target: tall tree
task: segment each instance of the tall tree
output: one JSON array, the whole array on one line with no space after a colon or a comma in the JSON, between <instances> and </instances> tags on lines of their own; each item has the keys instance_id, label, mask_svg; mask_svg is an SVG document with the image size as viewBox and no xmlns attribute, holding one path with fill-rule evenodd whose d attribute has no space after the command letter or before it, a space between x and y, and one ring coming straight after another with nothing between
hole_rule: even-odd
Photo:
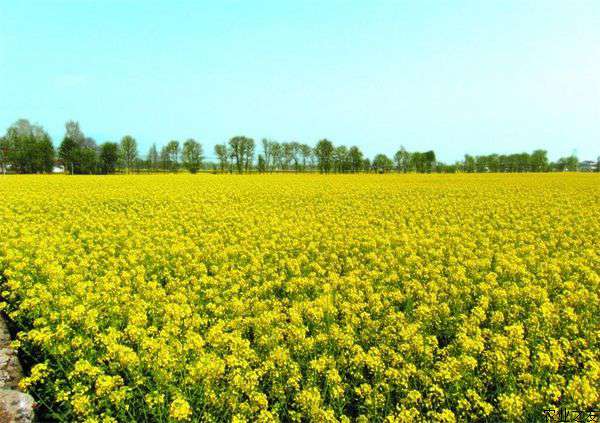
<instances>
[{"instance_id":1,"label":"tall tree","mask_svg":"<svg viewBox=\"0 0 600 423\"><path fill-rule=\"evenodd\" d=\"M500 167L499 162L499 155L497 154L491 154L487 156L487 165L488 171L493 172L498 172Z\"/></svg>"},{"instance_id":2,"label":"tall tree","mask_svg":"<svg viewBox=\"0 0 600 423\"><path fill-rule=\"evenodd\" d=\"M202 164L203 158L203 153L202 146L195 139L189 139L184 142L182 152L182 158L183 166L191 173L196 173L200 168Z\"/></svg>"},{"instance_id":3,"label":"tall tree","mask_svg":"<svg viewBox=\"0 0 600 423\"><path fill-rule=\"evenodd\" d=\"M350 162L349 153L347 147L343 145L334 148L333 155L333 163L335 171L340 173L348 171L350 167Z\"/></svg>"},{"instance_id":4,"label":"tall tree","mask_svg":"<svg viewBox=\"0 0 600 423\"><path fill-rule=\"evenodd\" d=\"M367 173L371 172L372 168L371 162L369 158L366 158L363 160L362 167L363 172Z\"/></svg>"},{"instance_id":5,"label":"tall tree","mask_svg":"<svg viewBox=\"0 0 600 423\"><path fill-rule=\"evenodd\" d=\"M363 154L357 146L353 146L349 149L348 156L349 156L350 168L352 172L359 172L361 169L362 164L363 160Z\"/></svg>"},{"instance_id":6,"label":"tall tree","mask_svg":"<svg viewBox=\"0 0 600 423\"><path fill-rule=\"evenodd\" d=\"M238 173L242 173L243 170L248 171L252 163L254 155L255 144L253 139L243 136L234 136L229 141L230 153Z\"/></svg>"},{"instance_id":7,"label":"tall tree","mask_svg":"<svg viewBox=\"0 0 600 423\"><path fill-rule=\"evenodd\" d=\"M85 136L81 130L78 122L76 121L70 120L65 123L65 136L72 140L80 147L84 146L85 142Z\"/></svg>"},{"instance_id":8,"label":"tall tree","mask_svg":"<svg viewBox=\"0 0 600 423\"><path fill-rule=\"evenodd\" d=\"M393 161L386 156L385 154L378 154L374 157L372 165L376 172L381 173L386 173L390 171L393 167Z\"/></svg>"},{"instance_id":9,"label":"tall tree","mask_svg":"<svg viewBox=\"0 0 600 423\"><path fill-rule=\"evenodd\" d=\"M395 153L394 157L394 161L396 165L397 171L405 173L409 170L410 162L410 155L404 147L405 146L401 146L399 150Z\"/></svg>"},{"instance_id":10,"label":"tall tree","mask_svg":"<svg viewBox=\"0 0 600 423\"><path fill-rule=\"evenodd\" d=\"M111 174L115 172L119 156L118 151L118 144L111 142L104 142L100 147L99 161L100 169L103 174Z\"/></svg>"},{"instance_id":11,"label":"tall tree","mask_svg":"<svg viewBox=\"0 0 600 423\"><path fill-rule=\"evenodd\" d=\"M302 158L302 171L306 171L308 165L312 164L313 151L311 147L309 145L305 144L300 144L299 148L300 154Z\"/></svg>"},{"instance_id":12,"label":"tall tree","mask_svg":"<svg viewBox=\"0 0 600 423\"><path fill-rule=\"evenodd\" d=\"M238 173L242 173L243 168L244 148L243 143L244 137L240 136L235 136L237 137L232 137L229 141L229 150L235 166L238 172Z\"/></svg>"},{"instance_id":13,"label":"tall tree","mask_svg":"<svg viewBox=\"0 0 600 423\"><path fill-rule=\"evenodd\" d=\"M326 139L321 139L317 144L314 149L314 153L318 163L318 168L321 173L327 173L331 172L333 151L334 149L332 142Z\"/></svg>"},{"instance_id":14,"label":"tall tree","mask_svg":"<svg viewBox=\"0 0 600 423\"><path fill-rule=\"evenodd\" d=\"M557 162L554 167L558 170L563 171L578 171L579 161L577 157L578 156L572 155L571 156L565 157L560 158Z\"/></svg>"},{"instance_id":15,"label":"tall tree","mask_svg":"<svg viewBox=\"0 0 600 423\"><path fill-rule=\"evenodd\" d=\"M52 172L54 166L55 150L50 137L43 129L39 134L34 135L36 139L35 152L35 158L34 167L36 172L48 173Z\"/></svg>"},{"instance_id":16,"label":"tall tree","mask_svg":"<svg viewBox=\"0 0 600 423\"><path fill-rule=\"evenodd\" d=\"M167 171L172 169L171 160L167 146L163 146L160 151L159 160L160 166L163 171Z\"/></svg>"},{"instance_id":17,"label":"tall tree","mask_svg":"<svg viewBox=\"0 0 600 423\"><path fill-rule=\"evenodd\" d=\"M434 151L431 150L424 153L423 152L424 167L424 171L429 173L435 170L436 160L436 156Z\"/></svg>"},{"instance_id":18,"label":"tall tree","mask_svg":"<svg viewBox=\"0 0 600 423\"><path fill-rule=\"evenodd\" d=\"M230 155L228 151L227 146L224 144L216 144L214 148L215 154L217 157L219 164L220 171L223 172L229 167L229 159Z\"/></svg>"},{"instance_id":19,"label":"tall tree","mask_svg":"<svg viewBox=\"0 0 600 423\"><path fill-rule=\"evenodd\" d=\"M412 170L414 170L419 173L423 173L425 169L425 159L423 153L419 152L413 152L410 156L410 166Z\"/></svg>"},{"instance_id":20,"label":"tall tree","mask_svg":"<svg viewBox=\"0 0 600 423\"><path fill-rule=\"evenodd\" d=\"M281 144L281 149L282 149L281 153L282 157L282 170L289 170L290 167L294 159L295 152L293 143L287 143L287 142Z\"/></svg>"},{"instance_id":21,"label":"tall tree","mask_svg":"<svg viewBox=\"0 0 600 423\"><path fill-rule=\"evenodd\" d=\"M263 153L264 168L269 169L271 165L272 161L273 151L273 141L269 140L270 139L263 138L261 142L262 143Z\"/></svg>"},{"instance_id":22,"label":"tall tree","mask_svg":"<svg viewBox=\"0 0 600 423\"><path fill-rule=\"evenodd\" d=\"M52 171L54 155L54 149L50 137L40 125L32 125L27 119L20 119L8 128L2 142L2 163L3 173L10 164L11 169L19 173L28 173L47 172Z\"/></svg>"},{"instance_id":23,"label":"tall tree","mask_svg":"<svg viewBox=\"0 0 600 423\"><path fill-rule=\"evenodd\" d=\"M138 155L137 144L136 140L130 135L125 135L121 140L119 147L119 155L124 167L128 174L135 164Z\"/></svg>"},{"instance_id":24,"label":"tall tree","mask_svg":"<svg viewBox=\"0 0 600 423\"><path fill-rule=\"evenodd\" d=\"M156 144L154 143L153 143L148 151L147 160L149 168L155 171L157 168L158 170L159 162L159 156Z\"/></svg>"},{"instance_id":25,"label":"tall tree","mask_svg":"<svg viewBox=\"0 0 600 423\"><path fill-rule=\"evenodd\" d=\"M87 147L81 147L78 152L78 160L77 173L88 174L98 173L98 156L95 148Z\"/></svg>"},{"instance_id":26,"label":"tall tree","mask_svg":"<svg viewBox=\"0 0 600 423\"><path fill-rule=\"evenodd\" d=\"M72 174L75 173L75 164L78 160L79 154L79 147L76 142L72 138L65 136L62 141L58 151L58 155L61 162L66 172L68 172Z\"/></svg>"},{"instance_id":27,"label":"tall tree","mask_svg":"<svg viewBox=\"0 0 600 423\"><path fill-rule=\"evenodd\" d=\"M300 148L300 143L294 141L290 143L291 148L291 152L294 169L296 172L300 171L301 164L300 157L301 153Z\"/></svg>"},{"instance_id":28,"label":"tall tree","mask_svg":"<svg viewBox=\"0 0 600 423\"><path fill-rule=\"evenodd\" d=\"M257 170L259 173L263 173L266 172L267 168L266 161L263 154L259 154L258 157Z\"/></svg>"},{"instance_id":29,"label":"tall tree","mask_svg":"<svg viewBox=\"0 0 600 423\"><path fill-rule=\"evenodd\" d=\"M529 153L523 152L524 153L517 154L518 167L518 171L521 172L527 172L531 170L531 161Z\"/></svg>"},{"instance_id":30,"label":"tall tree","mask_svg":"<svg viewBox=\"0 0 600 423\"><path fill-rule=\"evenodd\" d=\"M175 140L170 140L167 144L165 148L167 153L169 157L169 162L171 167L170 170L175 172L178 170L179 166L180 146L179 141Z\"/></svg>"},{"instance_id":31,"label":"tall tree","mask_svg":"<svg viewBox=\"0 0 600 423\"><path fill-rule=\"evenodd\" d=\"M283 148L281 144L275 141L271 141L271 149L272 159L271 170L279 170L283 169Z\"/></svg>"},{"instance_id":32,"label":"tall tree","mask_svg":"<svg viewBox=\"0 0 600 423\"><path fill-rule=\"evenodd\" d=\"M534 151L530 156L531 171L536 172L545 172L548 168L548 164L547 151L539 149Z\"/></svg>"},{"instance_id":33,"label":"tall tree","mask_svg":"<svg viewBox=\"0 0 600 423\"><path fill-rule=\"evenodd\" d=\"M249 172L252 166L254 161L255 147L255 143L252 138L244 137L243 144L243 150L244 168L245 172Z\"/></svg>"},{"instance_id":34,"label":"tall tree","mask_svg":"<svg viewBox=\"0 0 600 423\"><path fill-rule=\"evenodd\" d=\"M90 138L86 138L80 127L78 122L70 120L65 123L65 135L59 149L59 157L66 171L73 173L82 173L85 167L86 174L89 169L91 162L94 161L92 156L95 155L95 142ZM86 150L94 150L93 154Z\"/></svg>"},{"instance_id":35,"label":"tall tree","mask_svg":"<svg viewBox=\"0 0 600 423\"><path fill-rule=\"evenodd\" d=\"M476 164L475 159L473 156L466 154L464 156L464 171L470 173L475 172L476 168Z\"/></svg>"}]
</instances>

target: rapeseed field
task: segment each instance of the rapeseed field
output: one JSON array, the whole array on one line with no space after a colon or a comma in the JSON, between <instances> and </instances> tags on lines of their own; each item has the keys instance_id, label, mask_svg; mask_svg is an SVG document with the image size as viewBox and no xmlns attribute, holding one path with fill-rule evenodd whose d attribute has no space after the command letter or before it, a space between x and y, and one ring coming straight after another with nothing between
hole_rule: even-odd
<instances>
[{"instance_id":1,"label":"rapeseed field","mask_svg":"<svg viewBox=\"0 0 600 423\"><path fill-rule=\"evenodd\" d=\"M387 422L522 421L543 420L543 409L590 409L600 404L600 176L589 174L372 175L176 175L112 176L0 176L0 249L1 307L19 330L14 344L32 365L20 386L32 394L45 418L61 421L109 422L263 421L324 422Z\"/></svg>"}]
</instances>

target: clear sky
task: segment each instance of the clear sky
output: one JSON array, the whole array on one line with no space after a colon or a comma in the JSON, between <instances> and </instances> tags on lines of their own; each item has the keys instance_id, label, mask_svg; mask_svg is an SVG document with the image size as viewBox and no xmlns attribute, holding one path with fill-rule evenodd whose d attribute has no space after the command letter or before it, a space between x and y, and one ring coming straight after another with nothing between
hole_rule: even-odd
<instances>
[{"instance_id":1,"label":"clear sky","mask_svg":"<svg viewBox=\"0 0 600 423\"><path fill-rule=\"evenodd\" d=\"M0 0L0 131L22 116L45 127L58 145L67 119L78 120L85 134L101 142L133 134L144 154L151 143L193 137L201 141L210 157L213 145L236 135L313 143L324 136L336 143L359 146L370 156L380 151L392 155L402 144L409 150L435 150L441 160L454 161L466 154L521 152L545 147L551 159L576 151L581 159L595 159L600 153L600 0L384 1L184 1Z\"/></svg>"}]
</instances>

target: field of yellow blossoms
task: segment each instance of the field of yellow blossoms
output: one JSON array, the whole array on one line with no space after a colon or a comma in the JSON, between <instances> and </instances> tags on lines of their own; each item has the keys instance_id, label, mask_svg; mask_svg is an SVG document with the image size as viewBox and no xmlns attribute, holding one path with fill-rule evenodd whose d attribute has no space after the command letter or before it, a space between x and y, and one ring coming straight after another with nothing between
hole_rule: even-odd
<instances>
[{"instance_id":1,"label":"field of yellow blossoms","mask_svg":"<svg viewBox=\"0 0 600 423\"><path fill-rule=\"evenodd\" d=\"M32 367L20 385L34 396L45 418L61 421L111 422L258 421L327 422L369 422L540 421L544 408L592 409L600 404L600 178L597 174L449 175L180 175L114 176L0 176L0 263L2 307L19 331L15 345Z\"/></svg>"}]
</instances>

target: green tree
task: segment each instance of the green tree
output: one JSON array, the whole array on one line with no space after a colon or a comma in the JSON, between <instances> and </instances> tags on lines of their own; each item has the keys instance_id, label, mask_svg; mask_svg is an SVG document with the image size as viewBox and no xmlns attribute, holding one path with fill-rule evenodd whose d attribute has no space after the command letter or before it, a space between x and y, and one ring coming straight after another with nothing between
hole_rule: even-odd
<instances>
[{"instance_id":1,"label":"green tree","mask_svg":"<svg viewBox=\"0 0 600 423\"><path fill-rule=\"evenodd\" d=\"M183 166L191 173L196 173L200 168L204 159L202 147L200 143L193 139L189 139L184 142L182 152L182 158Z\"/></svg>"},{"instance_id":2,"label":"green tree","mask_svg":"<svg viewBox=\"0 0 600 423\"><path fill-rule=\"evenodd\" d=\"M372 168L371 162L369 158L365 158L363 161L362 166L362 170L366 173L367 173L371 172Z\"/></svg>"},{"instance_id":3,"label":"green tree","mask_svg":"<svg viewBox=\"0 0 600 423\"><path fill-rule=\"evenodd\" d=\"M436 160L436 156L434 150L429 150L431 151L424 152L422 156L423 160L423 171L426 172L430 173L435 170Z\"/></svg>"},{"instance_id":4,"label":"green tree","mask_svg":"<svg viewBox=\"0 0 600 423\"><path fill-rule=\"evenodd\" d=\"M121 140L119 147L119 156L122 163L127 173L134 167L136 160L138 156L137 143L135 139L129 135L125 135Z\"/></svg>"},{"instance_id":5,"label":"green tree","mask_svg":"<svg viewBox=\"0 0 600 423\"><path fill-rule=\"evenodd\" d=\"M234 136L229 141L230 153L238 173L242 173L244 171L248 171L252 163L254 155L255 145L253 139L243 136Z\"/></svg>"},{"instance_id":6,"label":"green tree","mask_svg":"<svg viewBox=\"0 0 600 423\"><path fill-rule=\"evenodd\" d=\"M300 157L301 153L300 148L300 143L294 141L290 143L291 147L292 159L295 171L298 172L301 170L301 164Z\"/></svg>"},{"instance_id":7,"label":"green tree","mask_svg":"<svg viewBox=\"0 0 600 423\"><path fill-rule=\"evenodd\" d=\"M255 142L252 138L244 137L243 142L243 156L244 168L245 172L249 172L251 169L254 161L255 147Z\"/></svg>"},{"instance_id":8,"label":"green tree","mask_svg":"<svg viewBox=\"0 0 600 423\"><path fill-rule=\"evenodd\" d=\"M393 161L384 154L378 154L374 157L372 165L376 172L381 173L386 173L390 171L393 167Z\"/></svg>"},{"instance_id":9,"label":"green tree","mask_svg":"<svg viewBox=\"0 0 600 423\"><path fill-rule=\"evenodd\" d=\"M103 174L111 174L115 172L118 161L119 156L118 151L119 148L117 143L110 142L106 142L101 145L100 149L99 162L100 169Z\"/></svg>"},{"instance_id":10,"label":"green tree","mask_svg":"<svg viewBox=\"0 0 600 423\"><path fill-rule=\"evenodd\" d=\"M281 153L282 161L281 159L282 167L281 165L282 170L287 170L289 169L291 164L294 159L295 152L294 145L291 143L282 143L281 146Z\"/></svg>"},{"instance_id":11,"label":"green tree","mask_svg":"<svg viewBox=\"0 0 600 423\"><path fill-rule=\"evenodd\" d=\"M154 143L153 143L150 148L148 152L147 157L148 166L151 170L155 171L159 168L160 159L156 144Z\"/></svg>"},{"instance_id":12,"label":"green tree","mask_svg":"<svg viewBox=\"0 0 600 423\"><path fill-rule=\"evenodd\" d=\"M476 162L474 157L470 155L466 154L465 153L464 160L464 171L470 173L471 173L475 172L476 168Z\"/></svg>"},{"instance_id":13,"label":"green tree","mask_svg":"<svg viewBox=\"0 0 600 423\"><path fill-rule=\"evenodd\" d=\"M263 152L263 158L264 166L265 170L271 169L270 168L272 162L273 152L273 144L274 142L268 139L264 138L263 138L261 142L262 142Z\"/></svg>"},{"instance_id":14,"label":"green tree","mask_svg":"<svg viewBox=\"0 0 600 423\"><path fill-rule=\"evenodd\" d=\"M77 173L90 174L97 173L98 169L98 156L95 148L87 147L83 147L78 150L78 160Z\"/></svg>"},{"instance_id":15,"label":"green tree","mask_svg":"<svg viewBox=\"0 0 600 423\"><path fill-rule=\"evenodd\" d=\"M402 145L399 150L395 153L394 157L394 161L396 165L397 171L405 173L409 170L410 162L410 155Z\"/></svg>"},{"instance_id":16,"label":"green tree","mask_svg":"<svg viewBox=\"0 0 600 423\"><path fill-rule=\"evenodd\" d=\"M425 170L425 164L424 166L425 161L424 154L420 152L413 152L410 156L410 165L411 169L419 173L423 173Z\"/></svg>"},{"instance_id":17,"label":"green tree","mask_svg":"<svg viewBox=\"0 0 600 423\"><path fill-rule=\"evenodd\" d=\"M309 145L305 144L300 144L299 148L300 154L302 158L302 170L306 172L307 166L311 166L312 162L313 154L313 150Z\"/></svg>"},{"instance_id":18,"label":"green tree","mask_svg":"<svg viewBox=\"0 0 600 423\"><path fill-rule=\"evenodd\" d=\"M159 158L159 162L160 166L163 171L167 171L171 169L171 167L172 169L170 156L166 146L163 146L160 151Z\"/></svg>"},{"instance_id":19,"label":"green tree","mask_svg":"<svg viewBox=\"0 0 600 423\"><path fill-rule=\"evenodd\" d=\"M498 172L500 167L499 162L499 155L497 154L491 154L487 156L487 167L490 172Z\"/></svg>"},{"instance_id":20,"label":"green tree","mask_svg":"<svg viewBox=\"0 0 600 423\"><path fill-rule=\"evenodd\" d=\"M51 173L54 167L55 150L50 137L47 133L40 128L40 131L36 134L34 130L35 143L34 168L34 172Z\"/></svg>"},{"instance_id":21,"label":"green tree","mask_svg":"<svg viewBox=\"0 0 600 423\"><path fill-rule=\"evenodd\" d=\"M536 172L544 172L548 170L548 164L549 164L547 156L547 151L539 149L534 151L530 156L531 171Z\"/></svg>"},{"instance_id":22,"label":"green tree","mask_svg":"<svg viewBox=\"0 0 600 423\"><path fill-rule=\"evenodd\" d=\"M65 137L67 137L74 141L80 147L84 145L85 141L85 136L81 130L78 122L71 120L65 123Z\"/></svg>"},{"instance_id":23,"label":"green tree","mask_svg":"<svg viewBox=\"0 0 600 423\"><path fill-rule=\"evenodd\" d=\"M179 141L175 140L170 140L167 144L165 148L167 153L169 157L170 170L176 173L179 168L180 148Z\"/></svg>"},{"instance_id":24,"label":"green tree","mask_svg":"<svg viewBox=\"0 0 600 423\"><path fill-rule=\"evenodd\" d=\"M352 146L349 150L348 154L350 166L350 170L353 172L358 172L361 170L363 159L363 154L360 149L356 146Z\"/></svg>"},{"instance_id":25,"label":"green tree","mask_svg":"<svg viewBox=\"0 0 600 423\"><path fill-rule=\"evenodd\" d=\"M576 171L578 170L579 162L578 158L574 155L570 155L572 156L564 157L560 158L557 162L554 167L558 170L563 171Z\"/></svg>"},{"instance_id":26,"label":"green tree","mask_svg":"<svg viewBox=\"0 0 600 423\"><path fill-rule=\"evenodd\" d=\"M531 164L530 156L528 153L524 152L516 155L517 163L517 171L520 172L527 172L531 170L531 167L530 162Z\"/></svg>"},{"instance_id":27,"label":"green tree","mask_svg":"<svg viewBox=\"0 0 600 423\"><path fill-rule=\"evenodd\" d=\"M20 119L8 128L6 134L3 138L2 145L1 159L2 163L2 171L5 172L9 165L14 172L23 173L28 173L49 172L53 169L54 149L50 137L40 125L32 125L27 119Z\"/></svg>"},{"instance_id":28,"label":"green tree","mask_svg":"<svg viewBox=\"0 0 600 423\"><path fill-rule=\"evenodd\" d=\"M229 159L230 155L228 151L227 146L224 144L216 144L214 148L215 154L217 157L219 164L220 171L223 172L229 167Z\"/></svg>"},{"instance_id":29,"label":"green tree","mask_svg":"<svg viewBox=\"0 0 600 423\"><path fill-rule=\"evenodd\" d=\"M479 155L480 156L475 156L475 171L479 173L483 172L487 172L488 168L487 163L487 156Z\"/></svg>"},{"instance_id":30,"label":"green tree","mask_svg":"<svg viewBox=\"0 0 600 423\"><path fill-rule=\"evenodd\" d=\"M272 164L270 170L279 170L283 169L283 148L281 144L272 140L271 144Z\"/></svg>"},{"instance_id":31,"label":"green tree","mask_svg":"<svg viewBox=\"0 0 600 423\"><path fill-rule=\"evenodd\" d=\"M326 139L321 139L317 144L314 149L314 154L317 160L318 168L321 173L329 173L332 167L333 155L334 148L332 142Z\"/></svg>"},{"instance_id":32,"label":"green tree","mask_svg":"<svg viewBox=\"0 0 600 423\"><path fill-rule=\"evenodd\" d=\"M65 170L73 175L75 172L75 164L78 159L79 154L79 147L76 142L72 138L65 136L59 147L58 154L60 160Z\"/></svg>"},{"instance_id":33,"label":"green tree","mask_svg":"<svg viewBox=\"0 0 600 423\"><path fill-rule=\"evenodd\" d=\"M238 173L242 173L244 160L244 148L243 143L244 137L240 136L236 136L229 140L229 150L235 166L238 172Z\"/></svg>"},{"instance_id":34,"label":"green tree","mask_svg":"<svg viewBox=\"0 0 600 423\"><path fill-rule=\"evenodd\" d=\"M263 155L264 154L259 154L258 157L257 171L260 173L262 173L266 172L267 168L266 161Z\"/></svg>"},{"instance_id":35,"label":"green tree","mask_svg":"<svg viewBox=\"0 0 600 423\"><path fill-rule=\"evenodd\" d=\"M333 162L335 172L343 173L349 171L351 166L349 152L346 146L340 145L342 146L335 147L333 153Z\"/></svg>"},{"instance_id":36,"label":"green tree","mask_svg":"<svg viewBox=\"0 0 600 423\"><path fill-rule=\"evenodd\" d=\"M511 155L507 155L507 171L510 172L519 172L520 170L520 162L519 155L517 154L509 154Z\"/></svg>"},{"instance_id":37,"label":"green tree","mask_svg":"<svg viewBox=\"0 0 600 423\"><path fill-rule=\"evenodd\" d=\"M87 139L81 130L78 122L70 120L65 123L65 135L59 149L59 158L63 165L66 171L70 172L71 174L82 173L84 167L88 170L92 155L90 151L83 151L83 149L94 149L95 145L92 139Z\"/></svg>"}]
</instances>

